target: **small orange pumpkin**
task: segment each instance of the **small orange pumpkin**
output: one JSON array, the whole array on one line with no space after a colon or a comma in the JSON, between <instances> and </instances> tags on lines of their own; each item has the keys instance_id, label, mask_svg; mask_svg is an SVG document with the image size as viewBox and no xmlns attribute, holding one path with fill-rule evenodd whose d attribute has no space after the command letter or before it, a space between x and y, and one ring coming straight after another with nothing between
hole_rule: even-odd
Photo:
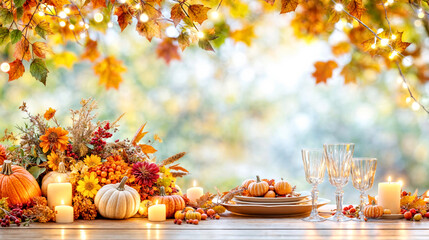
<instances>
[{"instance_id":1,"label":"small orange pumpkin","mask_svg":"<svg viewBox=\"0 0 429 240\"><path fill-rule=\"evenodd\" d=\"M266 198L275 198L276 196L275 192L270 190L263 196Z\"/></svg>"},{"instance_id":2,"label":"small orange pumpkin","mask_svg":"<svg viewBox=\"0 0 429 240\"><path fill-rule=\"evenodd\" d=\"M286 195L292 193L292 187L288 182L283 180L283 177L280 182L279 180L274 186L275 192L280 195Z\"/></svg>"},{"instance_id":3,"label":"small orange pumpkin","mask_svg":"<svg viewBox=\"0 0 429 240\"><path fill-rule=\"evenodd\" d=\"M384 210L382 206L376 205L374 201L372 201L372 204L364 207L364 216L368 218L378 218L382 216L384 212Z\"/></svg>"},{"instance_id":4,"label":"small orange pumpkin","mask_svg":"<svg viewBox=\"0 0 429 240\"><path fill-rule=\"evenodd\" d=\"M154 202L158 201L158 204L165 204L166 206L166 217L169 218L173 218L176 212L185 208L185 202L183 198L179 195L166 195L164 186L160 186L160 195L158 196L149 197L150 201Z\"/></svg>"},{"instance_id":5,"label":"small orange pumpkin","mask_svg":"<svg viewBox=\"0 0 429 240\"><path fill-rule=\"evenodd\" d=\"M7 197L9 204L14 205L27 203L31 201L31 199L37 196L41 196L41 190L35 178L26 170L22 167L16 165L12 165L10 160L5 160L2 167L0 167L0 198Z\"/></svg>"},{"instance_id":6,"label":"small orange pumpkin","mask_svg":"<svg viewBox=\"0 0 429 240\"><path fill-rule=\"evenodd\" d=\"M256 182L254 182L250 184L248 189L251 196L255 196L255 197L259 196L263 196L268 192L269 188L268 182L262 181L262 183L259 176L256 176Z\"/></svg>"},{"instance_id":7,"label":"small orange pumpkin","mask_svg":"<svg viewBox=\"0 0 429 240\"><path fill-rule=\"evenodd\" d=\"M249 185L254 182L256 181L252 179L247 179L242 183L241 187L248 189Z\"/></svg>"}]
</instances>

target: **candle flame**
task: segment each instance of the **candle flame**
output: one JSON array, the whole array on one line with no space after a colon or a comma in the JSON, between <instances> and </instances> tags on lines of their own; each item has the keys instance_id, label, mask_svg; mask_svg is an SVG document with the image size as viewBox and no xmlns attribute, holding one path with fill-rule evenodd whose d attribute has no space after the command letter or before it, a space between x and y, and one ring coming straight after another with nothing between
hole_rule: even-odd
<instances>
[{"instance_id":1,"label":"candle flame","mask_svg":"<svg viewBox=\"0 0 429 240\"><path fill-rule=\"evenodd\" d=\"M64 200L61 200L61 205L64 205Z\"/></svg>"},{"instance_id":2,"label":"candle flame","mask_svg":"<svg viewBox=\"0 0 429 240\"><path fill-rule=\"evenodd\" d=\"M193 182L193 187L196 187L197 185L197 183L195 179Z\"/></svg>"},{"instance_id":3,"label":"candle flame","mask_svg":"<svg viewBox=\"0 0 429 240\"><path fill-rule=\"evenodd\" d=\"M159 204L158 203L158 200L156 200L155 205Z\"/></svg>"},{"instance_id":4,"label":"candle flame","mask_svg":"<svg viewBox=\"0 0 429 240\"><path fill-rule=\"evenodd\" d=\"M391 180L391 176L388 177L388 181L390 184Z\"/></svg>"},{"instance_id":5,"label":"candle flame","mask_svg":"<svg viewBox=\"0 0 429 240\"><path fill-rule=\"evenodd\" d=\"M57 182L60 183L61 183L61 177L59 175L57 178Z\"/></svg>"}]
</instances>

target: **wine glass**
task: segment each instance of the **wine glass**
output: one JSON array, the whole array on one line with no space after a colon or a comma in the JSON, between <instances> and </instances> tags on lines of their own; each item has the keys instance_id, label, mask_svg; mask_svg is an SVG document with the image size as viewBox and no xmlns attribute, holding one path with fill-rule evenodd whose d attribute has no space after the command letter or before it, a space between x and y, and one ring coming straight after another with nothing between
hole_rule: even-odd
<instances>
[{"instance_id":1,"label":"wine glass","mask_svg":"<svg viewBox=\"0 0 429 240\"><path fill-rule=\"evenodd\" d=\"M351 165L354 149L354 143L341 143L339 144L324 144L324 149L327 163L327 167L329 178L330 184L336 187L336 207L337 205L336 213L331 217L327 220L342 222L352 220L342 214L343 195L344 193L342 189L348 182L351 169Z\"/></svg>"},{"instance_id":2,"label":"wine glass","mask_svg":"<svg viewBox=\"0 0 429 240\"><path fill-rule=\"evenodd\" d=\"M325 221L326 219L322 217L318 214L317 205L318 192L317 188L318 184L322 183L324 179L324 175L326 166L326 159L324 153L322 149L302 149L302 156L306 178L307 182L313 185L312 192L312 210L310 216L301 220L312 222L316 222Z\"/></svg>"},{"instance_id":3,"label":"wine glass","mask_svg":"<svg viewBox=\"0 0 429 240\"><path fill-rule=\"evenodd\" d=\"M377 165L377 158L354 158L352 161L352 172L351 170L353 186L360 191L360 209L358 221L364 221L363 212L365 201L366 191L372 188Z\"/></svg>"}]
</instances>

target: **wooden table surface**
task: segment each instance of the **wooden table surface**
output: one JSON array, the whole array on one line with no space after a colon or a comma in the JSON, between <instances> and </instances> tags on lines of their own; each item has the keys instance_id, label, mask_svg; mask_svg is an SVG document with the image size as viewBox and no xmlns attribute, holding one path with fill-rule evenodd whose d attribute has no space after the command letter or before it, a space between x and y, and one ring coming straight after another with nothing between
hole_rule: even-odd
<instances>
[{"instance_id":1,"label":"wooden table surface","mask_svg":"<svg viewBox=\"0 0 429 240\"><path fill-rule=\"evenodd\" d=\"M201 221L199 225L190 225L186 224L178 225L173 224L173 219L160 223L151 223L147 219L135 218L124 220L111 220L99 219L91 221L76 220L73 224L39 223L34 223L29 227L13 227L0 229L0 240L23 239L188 239L307 239L357 239L361 240L368 239L405 239L409 240L420 239L429 239L429 220L424 220L417 222L403 220L372 220L363 223L353 222L338 223L327 221L319 223L309 223L296 218L258 218L237 216L227 212L220 220L213 220ZM324 210L334 207L328 205Z\"/></svg>"}]
</instances>

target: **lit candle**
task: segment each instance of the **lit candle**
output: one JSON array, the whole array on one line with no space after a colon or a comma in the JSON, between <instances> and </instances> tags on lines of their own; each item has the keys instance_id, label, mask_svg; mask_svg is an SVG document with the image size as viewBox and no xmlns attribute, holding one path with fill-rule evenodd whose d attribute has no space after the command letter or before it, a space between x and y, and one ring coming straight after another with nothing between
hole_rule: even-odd
<instances>
[{"instance_id":1,"label":"lit candle","mask_svg":"<svg viewBox=\"0 0 429 240\"><path fill-rule=\"evenodd\" d=\"M391 178L389 175L388 182L383 182L378 184L378 205L383 206L384 209L390 209L392 214L399 214L400 212L400 198L401 188L402 186L401 182L391 182Z\"/></svg>"},{"instance_id":2,"label":"lit candle","mask_svg":"<svg viewBox=\"0 0 429 240\"><path fill-rule=\"evenodd\" d=\"M158 201L156 201L155 205L149 207L148 210L148 220L151 221L165 221L166 219L166 208L165 204L158 204Z\"/></svg>"},{"instance_id":3,"label":"lit candle","mask_svg":"<svg viewBox=\"0 0 429 240\"><path fill-rule=\"evenodd\" d=\"M60 205L64 205L71 206L72 204L72 187L71 183L61 183L61 179L59 176L57 180L59 182L55 183L50 183L47 188L47 190L48 206L53 209L55 208L53 207Z\"/></svg>"},{"instance_id":4,"label":"lit candle","mask_svg":"<svg viewBox=\"0 0 429 240\"><path fill-rule=\"evenodd\" d=\"M203 195L203 188L201 187L196 187L196 182L194 179L193 187L187 189L187 197L191 202L195 202L198 199Z\"/></svg>"},{"instance_id":5,"label":"lit candle","mask_svg":"<svg viewBox=\"0 0 429 240\"><path fill-rule=\"evenodd\" d=\"M73 211L73 207L64 205L64 201L61 201L62 205L55 206L55 211L56 223L72 223L74 219Z\"/></svg>"}]
</instances>

